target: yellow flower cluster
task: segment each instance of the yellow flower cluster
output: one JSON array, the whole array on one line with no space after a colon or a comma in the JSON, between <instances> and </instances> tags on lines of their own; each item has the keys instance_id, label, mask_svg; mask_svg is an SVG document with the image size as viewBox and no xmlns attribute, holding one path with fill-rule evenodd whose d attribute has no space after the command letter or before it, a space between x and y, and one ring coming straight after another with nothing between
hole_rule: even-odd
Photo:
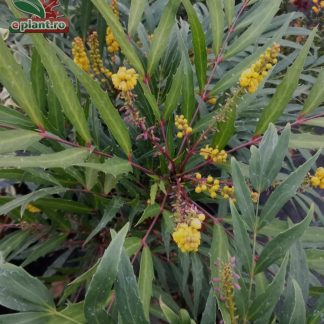
<instances>
[{"instance_id":1,"label":"yellow flower cluster","mask_svg":"<svg viewBox=\"0 0 324 324\"><path fill-rule=\"evenodd\" d=\"M35 206L31 204L28 204L26 208L26 210L30 212L31 213L39 213L41 210Z\"/></svg>"},{"instance_id":2,"label":"yellow flower cluster","mask_svg":"<svg viewBox=\"0 0 324 324\"><path fill-rule=\"evenodd\" d=\"M118 17L119 15L119 10L117 0L112 0L111 2L111 6L115 15Z\"/></svg>"},{"instance_id":3,"label":"yellow flower cluster","mask_svg":"<svg viewBox=\"0 0 324 324\"><path fill-rule=\"evenodd\" d=\"M256 192L252 191L251 194L251 198L253 202L253 203L257 203L259 199L259 195L260 196L258 192Z\"/></svg>"},{"instance_id":4,"label":"yellow flower cluster","mask_svg":"<svg viewBox=\"0 0 324 324\"><path fill-rule=\"evenodd\" d=\"M138 78L138 74L136 72L133 68L129 69L125 67L120 67L117 73L113 74L112 77L112 81L115 88L120 91L124 93L126 93L134 89L137 83Z\"/></svg>"},{"instance_id":5,"label":"yellow flower cluster","mask_svg":"<svg viewBox=\"0 0 324 324\"><path fill-rule=\"evenodd\" d=\"M99 47L98 35L97 32L93 32L88 38L88 43L90 50L90 60L94 76L96 76L100 75L100 73L104 74L107 78L110 78L112 74L108 69L104 67L102 59L100 54Z\"/></svg>"},{"instance_id":6,"label":"yellow flower cluster","mask_svg":"<svg viewBox=\"0 0 324 324\"><path fill-rule=\"evenodd\" d=\"M231 200L235 201L234 190L235 192L233 185L232 187L225 185L222 189L221 194L224 199L233 199Z\"/></svg>"},{"instance_id":7,"label":"yellow flower cluster","mask_svg":"<svg viewBox=\"0 0 324 324\"><path fill-rule=\"evenodd\" d=\"M88 58L83 41L82 40L80 37L75 37L72 43L72 54L75 65L76 64L82 69L87 72L89 71L90 67L89 59Z\"/></svg>"},{"instance_id":8,"label":"yellow flower cluster","mask_svg":"<svg viewBox=\"0 0 324 324\"><path fill-rule=\"evenodd\" d=\"M205 160L211 159L213 162L218 163L225 163L227 159L227 154L224 150L220 150L217 148L213 148L208 145L205 146L205 147L200 150L200 155L204 157Z\"/></svg>"},{"instance_id":9,"label":"yellow flower cluster","mask_svg":"<svg viewBox=\"0 0 324 324\"><path fill-rule=\"evenodd\" d=\"M202 222L206 219L204 214L191 214L195 217L189 218L189 223L185 222L181 222L177 225L175 230L172 235L173 239L177 245L183 253L188 252L197 252L201 242L201 235L200 230L202 226Z\"/></svg>"},{"instance_id":10,"label":"yellow flower cluster","mask_svg":"<svg viewBox=\"0 0 324 324\"><path fill-rule=\"evenodd\" d=\"M179 138L183 138L184 135L188 135L192 134L193 129L189 126L188 121L184 116L185 115L176 115L175 118L175 125L179 131L177 134L178 139Z\"/></svg>"},{"instance_id":11,"label":"yellow flower cluster","mask_svg":"<svg viewBox=\"0 0 324 324\"><path fill-rule=\"evenodd\" d=\"M118 52L120 48L119 44L115 38L115 37L112 31L111 27L107 27L106 34L106 43L107 49L109 53L114 53Z\"/></svg>"},{"instance_id":12,"label":"yellow flower cluster","mask_svg":"<svg viewBox=\"0 0 324 324\"><path fill-rule=\"evenodd\" d=\"M278 43L274 43L272 47L267 49L265 53L260 56L256 63L242 73L240 79L240 86L245 89L250 93L254 93L257 89L262 80L266 77L269 71L273 66L273 65L277 63L277 58L279 54L280 50L280 46Z\"/></svg>"},{"instance_id":13,"label":"yellow flower cluster","mask_svg":"<svg viewBox=\"0 0 324 324\"><path fill-rule=\"evenodd\" d=\"M323 10L324 6L324 1L314 0L312 1L314 5L312 6L312 10L315 14L319 14L322 8Z\"/></svg>"},{"instance_id":14,"label":"yellow flower cluster","mask_svg":"<svg viewBox=\"0 0 324 324\"><path fill-rule=\"evenodd\" d=\"M210 174L206 179L203 179L201 174L200 173L196 173L195 176L199 183L196 187L195 190L196 193L199 193L208 191L209 194L212 199L213 197L213 199L217 197L217 191L219 190L220 186L220 182L218 179L214 179Z\"/></svg>"},{"instance_id":15,"label":"yellow flower cluster","mask_svg":"<svg viewBox=\"0 0 324 324\"><path fill-rule=\"evenodd\" d=\"M314 188L318 188L319 187L320 189L324 189L324 167L319 167L316 171L315 175L310 178L310 183Z\"/></svg>"},{"instance_id":16,"label":"yellow flower cluster","mask_svg":"<svg viewBox=\"0 0 324 324\"><path fill-rule=\"evenodd\" d=\"M106 36L105 41L106 39L106 44L108 52L113 54L118 52L120 48L120 46L115 37L112 31L111 27L107 27L106 32ZM112 0L111 3L111 7L115 15L115 16L119 17L119 10L117 0Z\"/></svg>"}]
</instances>

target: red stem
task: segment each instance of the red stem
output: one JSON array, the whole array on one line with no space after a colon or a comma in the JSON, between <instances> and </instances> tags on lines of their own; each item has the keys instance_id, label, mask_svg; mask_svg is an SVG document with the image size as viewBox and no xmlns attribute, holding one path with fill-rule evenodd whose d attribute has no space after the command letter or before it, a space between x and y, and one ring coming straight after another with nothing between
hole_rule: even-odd
<instances>
[{"instance_id":1,"label":"red stem","mask_svg":"<svg viewBox=\"0 0 324 324\"><path fill-rule=\"evenodd\" d=\"M139 248L134 255L131 262L133 265L135 261L141 250L147 243L147 239L154 227L159 217L163 211L165 206L168 193L164 196L164 197L160 207L160 211L159 212L156 216L151 223L144 236L142 240Z\"/></svg>"}]
</instances>

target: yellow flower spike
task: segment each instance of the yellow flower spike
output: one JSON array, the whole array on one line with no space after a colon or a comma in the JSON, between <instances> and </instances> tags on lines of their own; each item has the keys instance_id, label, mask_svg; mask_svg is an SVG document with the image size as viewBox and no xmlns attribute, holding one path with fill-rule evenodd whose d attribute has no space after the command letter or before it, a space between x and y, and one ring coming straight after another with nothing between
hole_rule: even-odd
<instances>
[{"instance_id":1,"label":"yellow flower spike","mask_svg":"<svg viewBox=\"0 0 324 324\"><path fill-rule=\"evenodd\" d=\"M209 99L208 98L207 103L211 105L215 105L217 102L217 98L215 97L213 97Z\"/></svg>"},{"instance_id":2,"label":"yellow flower spike","mask_svg":"<svg viewBox=\"0 0 324 324\"><path fill-rule=\"evenodd\" d=\"M280 44L274 43L272 47L267 49L265 53L260 56L256 63L251 65L251 67L244 71L242 73L240 77L240 86L248 92L250 93L254 93L264 78L267 74L267 71L271 69L273 65L277 63L277 58L279 54L280 50Z\"/></svg>"},{"instance_id":3,"label":"yellow flower spike","mask_svg":"<svg viewBox=\"0 0 324 324\"><path fill-rule=\"evenodd\" d=\"M124 93L126 93L129 91L133 90L137 84L138 77L139 77L135 70L133 68L129 69L126 69L126 67L120 67L117 73L113 74L111 78L112 78L112 81L115 88L116 89Z\"/></svg>"},{"instance_id":4,"label":"yellow flower spike","mask_svg":"<svg viewBox=\"0 0 324 324\"><path fill-rule=\"evenodd\" d=\"M111 28L109 27L107 27L106 34L106 39L105 37L107 49L109 53L116 53L119 51L120 47L120 46L116 39L115 38Z\"/></svg>"},{"instance_id":5,"label":"yellow flower spike","mask_svg":"<svg viewBox=\"0 0 324 324\"><path fill-rule=\"evenodd\" d=\"M99 43L98 36L97 32L94 32L88 36L88 43L90 50L90 58L91 66L95 76L97 76L101 73L105 75L106 76L111 75L111 73L108 69L104 67L102 59L100 54L99 47Z\"/></svg>"},{"instance_id":6,"label":"yellow flower spike","mask_svg":"<svg viewBox=\"0 0 324 324\"><path fill-rule=\"evenodd\" d=\"M176 126L178 130L183 131L183 135L188 135L192 134L193 130L192 127L189 126L188 120L184 118L184 115L176 115L175 118L175 126Z\"/></svg>"},{"instance_id":7,"label":"yellow flower spike","mask_svg":"<svg viewBox=\"0 0 324 324\"><path fill-rule=\"evenodd\" d=\"M117 0L112 0L111 2L111 6L115 15L118 17L119 17L119 10Z\"/></svg>"},{"instance_id":8,"label":"yellow flower spike","mask_svg":"<svg viewBox=\"0 0 324 324\"><path fill-rule=\"evenodd\" d=\"M218 163L225 163L227 159L227 154L224 150L220 151L216 148L209 147L209 145L206 145L205 147L200 150L200 155L204 157L205 160L211 159L213 162Z\"/></svg>"},{"instance_id":9,"label":"yellow flower spike","mask_svg":"<svg viewBox=\"0 0 324 324\"><path fill-rule=\"evenodd\" d=\"M90 68L90 64L85 48L84 44L81 38L79 37L75 37L72 43L72 54L75 65L76 64L82 69L87 72L88 72Z\"/></svg>"},{"instance_id":10,"label":"yellow flower spike","mask_svg":"<svg viewBox=\"0 0 324 324\"><path fill-rule=\"evenodd\" d=\"M226 185L226 186L223 187L221 193L222 197L226 200L231 199L229 198L234 199L234 187L230 187Z\"/></svg>"},{"instance_id":11,"label":"yellow flower spike","mask_svg":"<svg viewBox=\"0 0 324 324\"><path fill-rule=\"evenodd\" d=\"M253 203L257 203L259 199L259 193L257 192L251 192L251 198L253 202Z\"/></svg>"},{"instance_id":12,"label":"yellow flower spike","mask_svg":"<svg viewBox=\"0 0 324 324\"><path fill-rule=\"evenodd\" d=\"M26 210L30 212L31 213L37 213L41 212L41 209L40 209L35 206L31 204L28 204L26 208Z\"/></svg>"},{"instance_id":13,"label":"yellow flower spike","mask_svg":"<svg viewBox=\"0 0 324 324\"><path fill-rule=\"evenodd\" d=\"M197 252L200 244L201 242L201 235L199 230L192 226L185 223L179 223L176 228L172 235L173 239L176 243L181 251L182 252L184 253L189 252Z\"/></svg>"}]
</instances>

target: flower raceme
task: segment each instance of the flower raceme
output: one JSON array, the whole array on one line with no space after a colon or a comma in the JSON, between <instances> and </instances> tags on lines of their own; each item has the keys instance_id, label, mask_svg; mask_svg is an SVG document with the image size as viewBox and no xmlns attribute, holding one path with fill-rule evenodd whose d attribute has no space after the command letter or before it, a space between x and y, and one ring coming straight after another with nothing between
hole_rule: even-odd
<instances>
[{"instance_id":1,"label":"flower raceme","mask_svg":"<svg viewBox=\"0 0 324 324\"><path fill-rule=\"evenodd\" d=\"M324 189L324 167L319 167L316 171L314 176L311 176L310 179L310 183L312 187L317 188Z\"/></svg>"},{"instance_id":2,"label":"flower raceme","mask_svg":"<svg viewBox=\"0 0 324 324\"><path fill-rule=\"evenodd\" d=\"M109 53L114 53L118 52L120 48L119 44L115 38L113 33L110 27L107 27L106 36L106 43L107 49Z\"/></svg>"},{"instance_id":3,"label":"flower raceme","mask_svg":"<svg viewBox=\"0 0 324 324\"><path fill-rule=\"evenodd\" d=\"M134 89L137 84L138 77L139 77L135 70L133 68L129 69L125 67L120 67L117 73L113 74L112 77L112 81L115 88L116 89L124 93L126 93Z\"/></svg>"},{"instance_id":4,"label":"flower raceme","mask_svg":"<svg viewBox=\"0 0 324 324\"><path fill-rule=\"evenodd\" d=\"M274 43L272 47L267 49L265 53L260 56L256 63L252 64L250 68L244 71L241 75L240 80L240 84L241 88L245 89L250 93L254 93L262 81L267 75L268 73L277 62L277 58L279 54L280 50L280 46L278 43Z\"/></svg>"},{"instance_id":5,"label":"flower raceme","mask_svg":"<svg viewBox=\"0 0 324 324\"><path fill-rule=\"evenodd\" d=\"M98 35L97 32L94 32L88 36L88 43L90 50L90 59L92 70L95 76L97 76L101 74L101 73L105 75L108 78L110 78L112 74L108 69L104 67L102 59L100 54L99 45Z\"/></svg>"},{"instance_id":6,"label":"flower raceme","mask_svg":"<svg viewBox=\"0 0 324 324\"><path fill-rule=\"evenodd\" d=\"M324 7L324 1L314 0L312 0L313 3L312 10L317 16Z\"/></svg>"},{"instance_id":7,"label":"flower raceme","mask_svg":"<svg viewBox=\"0 0 324 324\"><path fill-rule=\"evenodd\" d=\"M31 204L28 204L26 208L26 210L30 212L31 213L37 213L41 212L41 210L35 206Z\"/></svg>"},{"instance_id":8,"label":"flower raceme","mask_svg":"<svg viewBox=\"0 0 324 324\"><path fill-rule=\"evenodd\" d=\"M176 211L173 216L174 219L177 224L174 231L172 235L173 239L179 248L183 253L190 252L197 252L201 242L201 235L200 231L202 227L202 223L205 219L205 215L198 212L194 206L191 207L185 206L183 207L178 207Z\"/></svg>"},{"instance_id":9,"label":"flower raceme","mask_svg":"<svg viewBox=\"0 0 324 324\"><path fill-rule=\"evenodd\" d=\"M227 153L223 150L219 150L216 146L216 148L211 147L208 145L207 145L203 148L201 148L200 153L200 155L204 157L205 160L211 159L214 163L220 163L218 164L225 163L227 159Z\"/></svg>"},{"instance_id":10,"label":"flower raceme","mask_svg":"<svg viewBox=\"0 0 324 324\"><path fill-rule=\"evenodd\" d=\"M82 69L87 72L89 71L90 67L90 63L85 49L84 44L81 38L79 37L75 37L72 43L72 53L74 62Z\"/></svg>"},{"instance_id":11,"label":"flower raceme","mask_svg":"<svg viewBox=\"0 0 324 324\"><path fill-rule=\"evenodd\" d=\"M177 134L178 139L179 138L183 138L184 135L188 135L192 134L193 129L189 126L188 121L184 116L185 115L176 115L175 118L175 125L179 131Z\"/></svg>"}]
</instances>

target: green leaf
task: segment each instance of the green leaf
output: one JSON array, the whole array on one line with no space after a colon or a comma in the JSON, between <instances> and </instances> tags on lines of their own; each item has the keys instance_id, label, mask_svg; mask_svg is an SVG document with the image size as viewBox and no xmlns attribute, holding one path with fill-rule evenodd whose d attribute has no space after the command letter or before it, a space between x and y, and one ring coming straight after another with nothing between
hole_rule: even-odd
<instances>
[{"instance_id":1,"label":"green leaf","mask_svg":"<svg viewBox=\"0 0 324 324\"><path fill-rule=\"evenodd\" d=\"M178 8L180 4L181 0L169 0L166 6L163 10L162 16L158 26L154 32L154 35L151 47L148 56L148 68L147 66L148 75L151 76L154 72L165 50L166 50L171 31L175 23L175 19Z\"/></svg>"},{"instance_id":2,"label":"green leaf","mask_svg":"<svg viewBox=\"0 0 324 324\"><path fill-rule=\"evenodd\" d=\"M137 71L143 77L145 73L143 67L143 66L135 50L130 43L125 33L121 24L111 8L106 1L98 0L91 0L98 10L102 15L112 30L114 35L122 50L122 51L127 58L130 63Z\"/></svg>"},{"instance_id":3,"label":"green leaf","mask_svg":"<svg viewBox=\"0 0 324 324\"><path fill-rule=\"evenodd\" d=\"M3 324L40 324L49 323L52 317L53 316L49 313L45 312L25 312L21 313L11 314L5 315L1 315L0 318L0 323Z\"/></svg>"},{"instance_id":4,"label":"green leaf","mask_svg":"<svg viewBox=\"0 0 324 324\"><path fill-rule=\"evenodd\" d=\"M66 64L71 71L85 88L87 91L93 103L96 107L107 126L118 143L122 148L126 154L129 154L131 150L131 142L128 130L124 122L119 114L117 110L113 105L109 97L101 88L99 83L91 78L88 73L87 73L80 68L62 51L56 46L52 45L53 50L57 52L62 61Z\"/></svg>"},{"instance_id":5,"label":"green leaf","mask_svg":"<svg viewBox=\"0 0 324 324\"><path fill-rule=\"evenodd\" d=\"M268 243L266 245L262 251L256 265L255 273L262 271L274 263L278 259L283 257L289 249L303 234L308 227L310 223L313 218L314 210L314 205L312 205L310 209L306 218L301 222L291 227L287 230L280 233Z\"/></svg>"},{"instance_id":6,"label":"green leaf","mask_svg":"<svg viewBox=\"0 0 324 324\"><path fill-rule=\"evenodd\" d=\"M251 268L252 256L252 252L251 248L249 235L244 222L238 212L233 202L231 200L230 205L232 218L233 222L234 236L237 254L241 262L246 268L250 272Z\"/></svg>"},{"instance_id":7,"label":"green leaf","mask_svg":"<svg viewBox=\"0 0 324 324\"><path fill-rule=\"evenodd\" d=\"M225 0L224 2L223 0L224 6L226 19L227 21L227 25L230 26L232 24L234 16L235 2L235 0Z\"/></svg>"},{"instance_id":8,"label":"green leaf","mask_svg":"<svg viewBox=\"0 0 324 324\"><path fill-rule=\"evenodd\" d=\"M124 246L126 254L130 257L136 253L141 246L141 239L137 237L127 237L125 240Z\"/></svg>"},{"instance_id":9,"label":"green leaf","mask_svg":"<svg viewBox=\"0 0 324 324\"><path fill-rule=\"evenodd\" d=\"M322 69L319 74L317 79L308 96L304 104L304 106L302 111L302 115L310 114L312 112L320 105L324 102L324 89L322 85L324 84L324 69Z\"/></svg>"},{"instance_id":10,"label":"green leaf","mask_svg":"<svg viewBox=\"0 0 324 324\"><path fill-rule=\"evenodd\" d=\"M41 242L41 244L37 244L37 246L35 246L35 248L28 256L20 266L24 267L35 261L41 257L42 257L56 250L57 248L62 247L62 243L65 241L66 237L67 236L63 234L59 234L59 235L52 237L48 239L44 242Z\"/></svg>"},{"instance_id":11,"label":"green leaf","mask_svg":"<svg viewBox=\"0 0 324 324\"><path fill-rule=\"evenodd\" d=\"M255 226L255 214L254 207L251 196L251 193L246 183L238 163L233 156L231 163L231 171L233 179L233 184L235 188L235 196L240 210L243 218L246 223L252 230Z\"/></svg>"},{"instance_id":12,"label":"green leaf","mask_svg":"<svg viewBox=\"0 0 324 324\"><path fill-rule=\"evenodd\" d=\"M106 159L104 163L94 163L90 162L82 163L78 163L74 164L74 165L93 169L104 172L104 173L109 174L115 177L115 178L120 175L125 174L132 172L132 168L128 161L120 158L116 156L113 157L108 159Z\"/></svg>"},{"instance_id":13,"label":"green leaf","mask_svg":"<svg viewBox=\"0 0 324 324\"><path fill-rule=\"evenodd\" d=\"M46 196L48 196L61 193L66 192L67 189L62 187L52 187L50 188L44 188L37 191L34 191L30 193L23 196L20 196L1 206L0 209L0 215L4 215L8 213L14 209L20 206L21 206L21 216L23 216L26 206L30 203Z\"/></svg>"},{"instance_id":14,"label":"green leaf","mask_svg":"<svg viewBox=\"0 0 324 324\"><path fill-rule=\"evenodd\" d=\"M2 260L6 260L10 259L10 254L17 249L18 249L24 244L25 244L28 239L31 235L31 232L27 230L24 231L20 230L22 231L17 231L6 235L0 242L0 255Z\"/></svg>"},{"instance_id":15,"label":"green leaf","mask_svg":"<svg viewBox=\"0 0 324 324\"><path fill-rule=\"evenodd\" d=\"M308 172L316 161L320 154L320 151L293 172L279 185L271 195L267 201L263 208L260 216L260 220L259 229L260 229L275 218L277 214L286 203L295 195L298 188L304 180L304 179Z\"/></svg>"},{"instance_id":16,"label":"green leaf","mask_svg":"<svg viewBox=\"0 0 324 324\"><path fill-rule=\"evenodd\" d=\"M1 36L0 38L0 81L20 107L24 110L33 122L33 123L39 127L43 127L43 122L41 114L40 108L34 95L31 83L27 78L23 71L21 66L15 60L9 49L6 45Z\"/></svg>"},{"instance_id":17,"label":"green leaf","mask_svg":"<svg viewBox=\"0 0 324 324\"><path fill-rule=\"evenodd\" d=\"M276 91L268 105L264 109L261 116L256 128L256 134L261 134L267 129L269 124L276 121L282 114L287 105L291 99L294 92L298 85L300 75L302 71L309 51L312 44L318 28L314 28L312 32L309 36L299 55L295 61L292 65L288 70L279 86L278 86Z\"/></svg>"},{"instance_id":18,"label":"green leaf","mask_svg":"<svg viewBox=\"0 0 324 324\"><path fill-rule=\"evenodd\" d=\"M193 295L194 308L193 313L195 318L197 317L198 313L200 298L202 290L202 286L204 278L203 264L197 253L196 253L192 255L192 275L193 281L194 297Z\"/></svg>"},{"instance_id":19,"label":"green leaf","mask_svg":"<svg viewBox=\"0 0 324 324\"><path fill-rule=\"evenodd\" d=\"M234 106L226 117L226 120L223 122L219 122L215 125L217 130L212 140L212 146L214 147L218 147L220 150L224 148L228 143L231 138L234 134L235 132L236 110L236 106Z\"/></svg>"},{"instance_id":20,"label":"green leaf","mask_svg":"<svg viewBox=\"0 0 324 324\"><path fill-rule=\"evenodd\" d=\"M1 124L5 125L14 126L18 128L29 129L33 129L34 127L29 118L20 112L17 111L8 107L7 107L0 105L0 120Z\"/></svg>"},{"instance_id":21,"label":"green leaf","mask_svg":"<svg viewBox=\"0 0 324 324\"><path fill-rule=\"evenodd\" d=\"M183 0L182 2L185 8L188 15L189 21L190 26L192 34L194 55L194 60L196 69L196 73L200 89L203 90L205 86L207 75L207 57L206 42L204 32L195 10L190 1L191 0Z\"/></svg>"},{"instance_id":22,"label":"green leaf","mask_svg":"<svg viewBox=\"0 0 324 324\"><path fill-rule=\"evenodd\" d=\"M45 110L46 100L46 91L45 74L45 70L42 64L41 59L36 49L34 47L32 55L32 59L30 75L32 83L32 87L39 106L42 112Z\"/></svg>"},{"instance_id":23,"label":"green leaf","mask_svg":"<svg viewBox=\"0 0 324 324\"><path fill-rule=\"evenodd\" d=\"M306 254L302 243L302 239L294 244L290 249L290 258L289 271L289 275L296 280L300 287L305 301L308 300L309 294L309 269ZM303 233L305 234L307 230Z\"/></svg>"},{"instance_id":24,"label":"green leaf","mask_svg":"<svg viewBox=\"0 0 324 324\"><path fill-rule=\"evenodd\" d=\"M210 250L209 254L210 256L210 260L211 278L215 278L220 277L219 269L215 266L215 262L219 260L220 261L228 261L229 255L229 244L227 236L222 225L216 223L213 227L213 236ZM224 319L225 324L231 323L230 316L228 311L224 303L220 299L216 294L217 304L219 309L222 315L223 321Z\"/></svg>"},{"instance_id":25,"label":"green leaf","mask_svg":"<svg viewBox=\"0 0 324 324\"><path fill-rule=\"evenodd\" d=\"M106 306L108 297L111 291L112 286L116 279L124 242L129 227L129 223L127 223L112 240L105 252L89 285L85 298L85 309L84 309L86 318L89 323L103 323L103 321L107 319L107 314L104 310Z\"/></svg>"},{"instance_id":26,"label":"green leaf","mask_svg":"<svg viewBox=\"0 0 324 324\"><path fill-rule=\"evenodd\" d=\"M0 284L1 288L0 293L0 304L5 307L15 310L24 312L33 311L44 311L54 307L54 303L53 298L45 286L37 279L29 275L23 268L7 263L0 265Z\"/></svg>"},{"instance_id":27,"label":"green leaf","mask_svg":"<svg viewBox=\"0 0 324 324\"><path fill-rule=\"evenodd\" d=\"M144 312L146 319L149 320L149 312L152 294L152 284L154 277L154 272L152 256L151 252L149 247L145 246L142 253L140 265L140 269L138 282L139 290L139 294L143 304Z\"/></svg>"},{"instance_id":28,"label":"green leaf","mask_svg":"<svg viewBox=\"0 0 324 324\"><path fill-rule=\"evenodd\" d=\"M28 149L31 145L41 140L41 137L39 133L34 132L26 130L10 130L8 131L2 131L1 133L0 144L0 154L18 151L19 150L24 150Z\"/></svg>"},{"instance_id":29,"label":"green leaf","mask_svg":"<svg viewBox=\"0 0 324 324\"><path fill-rule=\"evenodd\" d=\"M154 115L157 121L160 121L161 118L160 113L159 107L157 102L150 89L143 81L139 80L140 85L143 91L144 95L147 100Z\"/></svg>"},{"instance_id":30,"label":"green leaf","mask_svg":"<svg viewBox=\"0 0 324 324\"><path fill-rule=\"evenodd\" d=\"M285 279L286 271L288 260L288 255L286 255L281 265L279 270L271 283L267 288L265 292L256 297L249 309L248 314L248 319L251 321L258 319L269 313L271 313L277 303L282 292L284 288Z\"/></svg>"},{"instance_id":31,"label":"green leaf","mask_svg":"<svg viewBox=\"0 0 324 324\"><path fill-rule=\"evenodd\" d=\"M135 275L131 264L125 252L122 252L120 263L118 268L117 279L115 286L116 292L116 299L120 315L121 315L123 322L131 324L148 323L148 321L145 316L142 302L141 301Z\"/></svg>"},{"instance_id":32,"label":"green leaf","mask_svg":"<svg viewBox=\"0 0 324 324\"><path fill-rule=\"evenodd\" d=\"M53 90L57 97L65 114L80 135L87 143L91 143L91 137L87 121L74 87L65 70L55 53L52 49L52 45L41 35L32 34L32 40L42 60L42 62L49 75L50 79L53 84Z\"/></svg>"},{"instance_id":33,"label":"green leaf","mask_svg":"<svg viewBox=\"0 0 324 324\"><path fill-rule=\"evenodd\" d=\"M268 26L272 19L279 9L281 4L282 0L274 0L270 2L265 0L263 6L266 7L266 13L260 13L254 20L253 24L237 39L233 43L225 53L225 57L226 59L235 55L243 50L248 46L257 40L257 39L264 31ZM229 1L224 1L225 6ZM225 13L226 11L226 5L225 7Z\"/></svg>"},{"instance_id":34,"label":"green leaf","mask_svg":"<svg viewBox=\"0 0 324 324\"><path fill-rule=\"evenodd\" d=\"M215 297L215 293L213 288L211 288L208 296L204 311L202 315L201 322L199 323L204 324L212 324L216 323L216 304L217 302Z\"/></svg>"},{"instance_id":35,"label":"green leaf","mask_svg":"<svg viewBox=\"0 0 324 324\"><path fill-rule=\"evenodd\" d=\"M119 210L123 205L123 201L119 198L114 197L116 198L111 199L107 205L105 207L104 213L101 220L100 221L90 234L85 241L83 245L85 245L96 235L104 228L105 228L108 223L109 222L114 218Z\"/></svg>"},{"instance_id":36,"label":"green leaf","mask_svg":"<svg viewBox=\"0 0 324 324\"><path fill-rule=\"evenodd\" d=\"M289 148L296 149L317 149L324 148L323 136L321 135L315 135L308 133L304 133L300 134L292 134L292 135L289 142Z\"/></svg>"},{"instance_id":37,"label":"green leaf","mask_svg":"<svg viewBox=\"0 0 324 324\"><path fill-rule=\"evenodd\" d=\"M306 323L306 313L305 304L301 289L296 280L292 279L294 291L294 306L291 316L290 314L290 319L289 324L302 324Z\"/></svg>"},{"instance_id":38,"label":"green leaf","mask_svg":"<svg viewBox=\"0 0 324 324\"><path fill-rule=\"evenodd\" d=\"M163 302L162 297L160 297L159 302L161 309L165 317L169 324L180 324L180 320L176 313Z\"/></svg>"},{"instance_id":39,"label":"green leaf","mask_svg":"<svg viewBox=\"0 0 324 324\"><path fill-rule=\"evenodd\" d=\"M213 49L216 56L218 55L221 48L224 34L224 22L223 1L221 0L207 0L207 5L209 9L211 27L212 29L213 45ZM228 6L228 2L231 2L229 1L225 1L226 6Z\"/></svg>"},{"instance_id":40,"label":"green leaf","mask_svg":"<svg viewBox=\"0 0 324 324\"><path fill-rule=\"evenodd\" d=\"M146 0L132 0L128 17L129 17L128 24L128 32L129 36L133 37L135 33L138 26L140 22L145 9L148 5L148 1Z\"/></svg>"},{"instance_id":41,"label":"green leaf","mask_svg":"<svg viewBox=\"0 0 324 324\"><path fill-rule=\"evenodd\" d=\"M76 165L87 158L89 154L89 149L74 148L72 149L67 149L60 152L47 154L42 154L39 156L12 156L0 157L0 168L36 168L34 167L43 168L66 168L71 166Z\"/></svg>"},{"instance_id":42,"label":"green leaf","mask_svg":"<svg viewBox=\"0 0 324 324\"><path fill-rule=\"evenodd\" d=\"M322 275L324 275L324 252L323 250L315 249L308 249L307 251L306 249L307 258L307 262L309 266L309 268L313 270Z\"/></svg>"},{"instance_id":43,"label":"green leaf","mask_svg":"<svg viewBox=\"0 0 324 324\"><path fill-rule=\"evenodd\" d=\"M171 115L177 108L178 103L182 92L183 74L184 64L182 59L181 61L174 76L171 84L170 89L166 97L164 109L164 120L169 120L169 119Z\"/></svg>"},{"instance_id":44,"label":"green leaf","mask_svg":"<svg viewBox=\"0 0 324 324\"><path fill-rule=\"evenodd\" d=\"M146 207L141 217L138 222L137 222L135 226L137 226L142 223L147 219L157 215L160 213L160 205L156 203L152 204L154 205L150 205Z\"/></svg>"},{"instance_id":45,"label":"green leaf","mask_svg":"<svg viewBox=\"0 0 324 324\"><path fill-rule=\"evenodd\" d=\"M270 124L269 128L263 137L258 150L255 146L251 147L251 156L249 169L250 179L255 190L260 193L269 188L277 176L282 166L283 161L288 151L288 144L290 136L290 125L287 125L279 138L274 124Z\"/></svg>"},{"instance_id":46,"label":"green leaf","mask_svg":"<svg viewBox=\"0 0 324 324\"><path fill-rule=\"evenodd\" d=\"M43 19L46 17L46 13L43 5L40 0L23 0L25 1L19 0L12 0L12 1L16 8L25 13L27 13L31 15L34 15L38 17Z\"/></svg>"}]
</instances>

